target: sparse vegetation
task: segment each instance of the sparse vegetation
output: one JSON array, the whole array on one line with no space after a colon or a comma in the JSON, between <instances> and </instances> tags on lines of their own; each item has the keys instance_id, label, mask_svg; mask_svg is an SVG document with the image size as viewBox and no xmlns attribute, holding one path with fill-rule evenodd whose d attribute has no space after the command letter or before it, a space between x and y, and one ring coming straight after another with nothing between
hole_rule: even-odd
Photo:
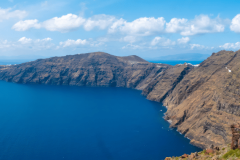
<instances>
[{"instance_id":1,"label":"sparse vegetation","mask_svg":"<svg viewBox=\"0 0 240 160\"><path fill-rule=\"evenodd\" d=\"M240 150L238 149L232 150L230 145L228 145L224 147L219 149L220 150L215 150L211 153L210 154L209 149L201 151L201 152L196 153L192 153L186 157L183 158L183 156L178 157L174 157L167 159L170 160L239 160L240 158Z\"/></svg>"},{"instance_id":2,"label":"sparse vegetation","mask_svg":"<svg viewBox=\"0 0 240 160\"><path fill-rule=\"evenodd\" d=\"M238 149L234 149L236 150L231 150L224 154L223 157L225 159L229 159L230 157L235 158L240 158L240 150Z\"/></svg>"}]
</instances>

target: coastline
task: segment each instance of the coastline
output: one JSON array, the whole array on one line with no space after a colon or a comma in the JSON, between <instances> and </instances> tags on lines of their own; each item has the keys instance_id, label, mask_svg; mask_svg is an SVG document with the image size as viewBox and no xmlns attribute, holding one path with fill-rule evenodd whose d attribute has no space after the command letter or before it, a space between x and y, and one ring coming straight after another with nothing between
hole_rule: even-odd
<instances>
[{"instance_id":1,"label":"coastline","mask_svg":"<svg viewBox=\"0 0 240 160\"><path fill-rule=\"evenodd\" d=\"M172 66L165 64L161 64L162 68L158 68L159 64L150 63L136 56L120 57L114 56L106 53L98 52L57 57L42 59L35 61L17 65L8 66L0 68L0 79L10 82L21 83L57 85L104 87L121 87L141 90L143 95L149 100L163 103L167 109L164 119L169 121L170 127L175 128L191 140L192 145L202 148L206 148L210 145L219 146L219 147L230 143L231 137L231 133L228 124L240 120L239 116L240 112L232 112L234 106L239 106L236 96L238 92L235 92L236 87L233 85L225 85L228 84L233 84L233 79L230 77L239 72L231 66L238 64L239 52L221 51L214 54L204 61L197 67L187 64ZM233 96L231 101L227 98L229 94ZM231 72L225 69L226 65L231 69ZM215 93L216 88L221 89ZM226 77L223 79L218 77ZM236 80L236 84L240 83ZM216 81L219 81L216 86Z\"/></svg>"}]
</instances>

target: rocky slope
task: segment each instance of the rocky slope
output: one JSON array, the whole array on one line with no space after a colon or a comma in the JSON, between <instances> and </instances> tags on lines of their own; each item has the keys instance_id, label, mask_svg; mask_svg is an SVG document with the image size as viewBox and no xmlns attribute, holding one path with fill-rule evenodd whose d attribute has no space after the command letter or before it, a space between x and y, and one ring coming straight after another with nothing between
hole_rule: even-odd
<instances>
[{"instance_id":1,"label":"rocky slope","mask_svg":"<svg viewBox=\"0 0 240 160\"><path fill-rule=\"evenodd\" d=\"M191 143L202 148L206 148L211 144L218 146L223 146L231 142L231 131L229 126L235 122L240 121L240 96L240 69L240 51L235 52L221 51L215 53L203 62L197 67L187 64L172 66L164 64L158 64L150 63L136 56L118 57L105 53L99 52L43 59L17 65L7 66L0 66L0 79L11 82L22 83L31 83L61 85L94 86L111 86L133 88L142 90L143 95L147 96L148 99L164 103L168 108L165 119L172 121L171 127L177 127L178 131L184 134L191 139Z\"/></svg>"},{"instance_id":2,"label":"rocky slope","mask_svg":"<svg viewBox=\"0 0 240 160\"><path fill-rule=\"evenodd\" d=\"M184 133L187 137L191 139L191 143L203 148L205 148L211 144L218 146L222 146L230 143L232 134L231 133L230 125L236 122L240 121L240 89L239 91L240 83L240 51L235 52L221 51L216 53L200 64L200 66L189 72L175 88L170 95L167 96L164 100L164 105L168 106L168 110L165 118L172 121L171 127L177 127L179 132Z\"/></svg>"},{"instance_id":3,"label":"rocky slope","mask_svg":"<svg viewBox=\"0 0 240 160\"><path fill-rule=\"evenodd\" d=\"M169 65L159 65L150 63L136 56L122 57L118 57L110 55L106 53L97 52L95 53L81 54L62 57L55 57L47 59L40 59L35 61L12 66L5 66L5 68L2 68L0 74L0 79L11 82L22 83L32 83L45 84L64 85L91 86L112 86L133 88L137 87L142 80L147 78L150 74L153 76L159 72L166 69Z\"/></svg>"}]
</instances>

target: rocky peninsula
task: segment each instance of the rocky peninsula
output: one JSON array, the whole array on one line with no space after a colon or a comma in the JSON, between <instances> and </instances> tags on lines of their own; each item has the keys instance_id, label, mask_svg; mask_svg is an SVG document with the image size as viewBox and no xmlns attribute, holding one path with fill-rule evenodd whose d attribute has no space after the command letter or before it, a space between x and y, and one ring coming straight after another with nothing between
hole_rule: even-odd
<instances>
[{"instance_id":1,"label":"rocky peninsula","mask_svg":"<svg viewBox=\"0 0 240 160\"><path fill-rule=\"evenodd\" d=\"M230 125L240 120L240 51L235 52L229 51L221 51L217 53L214 53L197 67L187 63L180 65L173 66L165 64L150 63L137 56L118 57L106 53L100 52L63 56L65 57L56 57L45 59L39 59L34 61L16 65L4 66L0 66L0 80L4 80L10 82L32 84L66 85L87 86L124 87L142 90L142 94L150 100L161 102L168 108L165 118L167 120L172 120L171 127L176 127L178 131L190 139L192 144L204 149L211 145L222 147L230 143L232 135Z\"/></svg>"}]
</instances>

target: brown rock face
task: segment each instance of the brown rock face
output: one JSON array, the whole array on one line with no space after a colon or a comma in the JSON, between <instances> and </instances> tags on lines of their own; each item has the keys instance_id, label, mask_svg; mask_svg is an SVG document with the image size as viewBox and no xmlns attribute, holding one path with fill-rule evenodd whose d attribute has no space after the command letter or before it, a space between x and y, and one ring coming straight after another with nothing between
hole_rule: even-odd
<instances>
[{"instance_id":1,"label":"brown rock face","mask_svg":"<svg viewBox=\"0 0 240 160\"><path fill-rule=\"evenodd\" d=\"M180 157L183 158L187 158L189 156L186 154L184 154Z\"/></svg>"},{"instance_id":2,"label":"brown rock face","mask_svg":"<svg viewBox=\"0 0 240 160\"><path fill-rule=\"evenodd\" d=\"M231 132L230 125L240 120L240 55L240 51L235 52L229 51L221 51L214 54L200 64L200 66L190 71L177 85L170 95L167 96L164 100L164 105L168 107L166 115L166 120L171 119L172 121L171 127L177 127L178 131L185 134L185 136L191 139L191 143L199 147L204 148L212 144L220 147L230 143L232 135Z\"/></svg>"},{"instance_id":3,"label":"brown rock face","mask_svg":"<svg viewBox=\"0 0 240 160\"><path fill-rule=\"evenodd\" d=\"M154 100L152 101L162 102L166 97L170 95L177 85L184 77L186 75L194 68L190 65L185 65L187 64L183 65L178 65L173 67L169 67L163 72L162 72L152 79L150 83L143 89L143 95L147 96L147 99Z\"/></svg>"},{"instance_id":4,"label":"brown rock face","mask_svg":"<svg viewBox=\"0 0 240 160\"><path fill-rule=\"evenodd\" d=\"M240 140L239 142L240 136L240 125L238 124L234 124L236 125L231 125L232 134L232 138L231 149L235 149L239 148L240 150L240 144L239 146Z\"/></svg>"},{"instance_id":5,"label":"brown rock face","mask_svg":"<svg viewBox=\"0 0 240 160\"><path fill-rule=\"evenodd\" d=\"M11 66L4 68L0 68L0 79L5 80L10 82L23 83L53 84L54 85L66 85L89 86L112 86L134 88L141 88L140 82L145 81L144 85L148 84L148 76L149 78L153 77L160 72L167 69L169 65L161 65L150 63L136 56L121 57L113 56L109 54L100 52L94 52L96 53L81 54L62 57L55 57L46 59L42 59L31 62L25 63L19 65Z\"/></svg>"},{"instance_id":6,"label":"brown rock face","mask_svg":"<svg viewBox=\"0 0 240 160\"><path fill-rule=\"evenodd\" d=\"M191 159L197 158L196 157L195 153L191 153L189 156L190 160Z\"/></svg>"},{"instance_id":7,"label":"brown rock face","mask_svg":"<svg viewBox=\"0 0 240 160\"><path fill-rule=\"evenodd\" d=\"M205 151L206 154L210 154L214 153L213 149L206 149L206 153Z\"/></svg>"},{"instance_id":8,"label":"brown rock face","mask_svg":"<svg viewBox=\"0 0 240 160\"><path fill-rule=\"evenodd\" d=\"M150 93L152 89L155 91L154 84L160 82L164 78L171 81L165 85L166 89L162 86L162 91L157 91L164 96L168 91L173 89L176 85L193 67L189 65L176 66L172 66L164 64L160 64L150 63L136 56L119 57L100 52L96 52L94 53L80 54L61 57L56 57L45 59L41 59L31 62L20 64L19 65L5 66L0 67L0 79L10 82L23 83L36 83L41 84L64 85L91 86L111 86L133 88L141 90L148 88L146 94Z\"/></svg>"}]
</instances>

